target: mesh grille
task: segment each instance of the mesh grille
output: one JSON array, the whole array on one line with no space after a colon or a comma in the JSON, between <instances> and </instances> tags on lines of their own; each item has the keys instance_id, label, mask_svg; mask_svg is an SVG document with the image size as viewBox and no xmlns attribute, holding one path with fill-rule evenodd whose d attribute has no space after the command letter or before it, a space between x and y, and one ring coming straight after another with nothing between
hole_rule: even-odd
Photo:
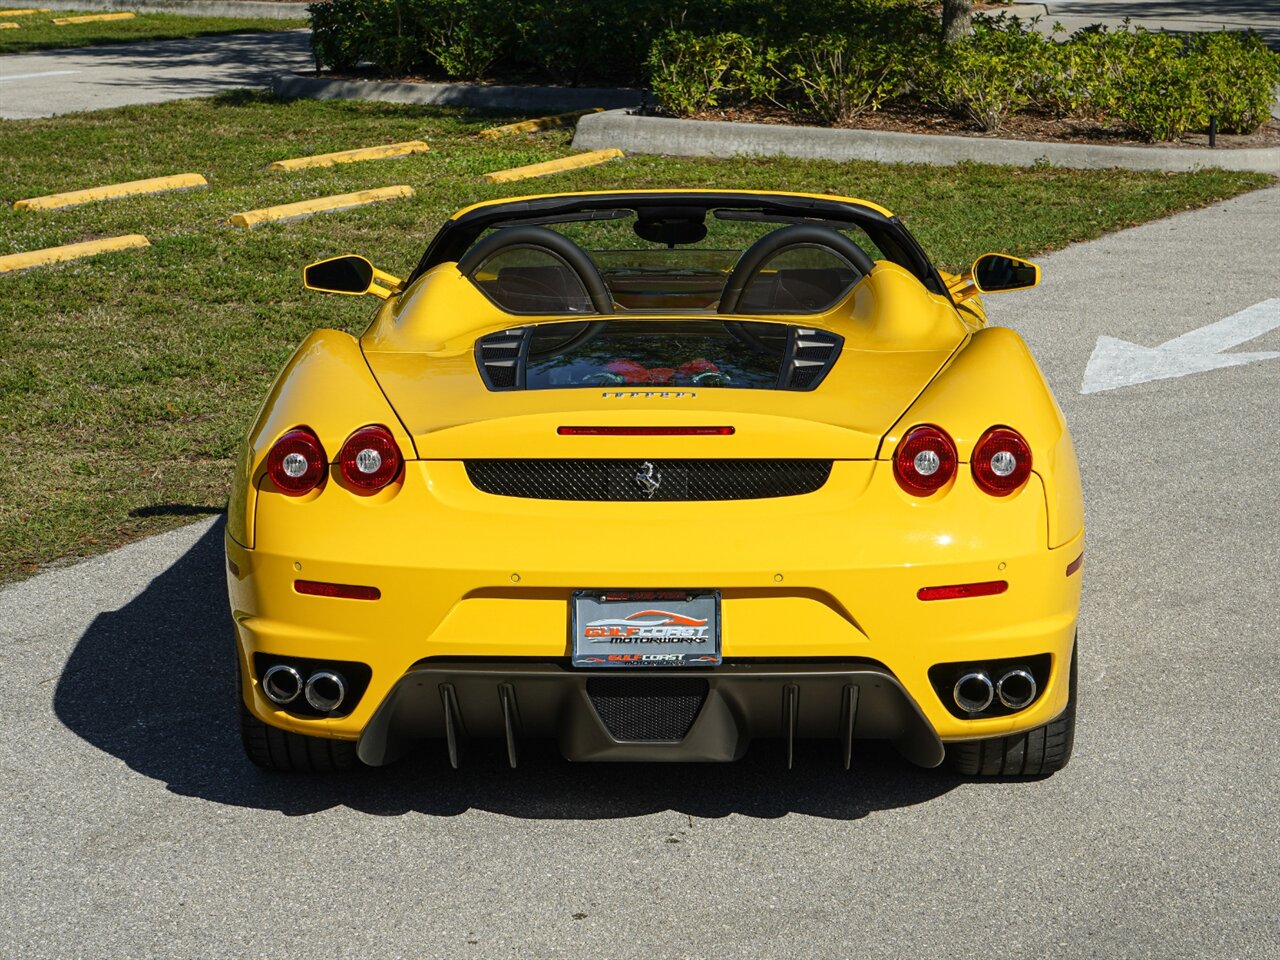
<instances>
[{"instance_id":1,"label":"mesh grille","mask_svg":"<svg viewBox=\"0 0 1280 960\"><path fill-rule=\"evenodd\" d=\"M599 717L612 737L620 741L680 741L688 734L707 696L708 684L704 678L660 678L626 677L622 678L592 678L587 681L587 692Z\"/></svg>"},{"instance_id":2,"label":"mesh grille","mask_svg":"<svg viewBox=\"0 0 1280 960\"><path fill-rule=\"evenodd\" d=\"M467 460L465 467L472 484L483 492L505 496L552 500L595 501L704 501L753 499L791 496L815 492L827 482L833 463L829 460L609 460L553 459L499 460Z\"/></svg>"}]
</instances>

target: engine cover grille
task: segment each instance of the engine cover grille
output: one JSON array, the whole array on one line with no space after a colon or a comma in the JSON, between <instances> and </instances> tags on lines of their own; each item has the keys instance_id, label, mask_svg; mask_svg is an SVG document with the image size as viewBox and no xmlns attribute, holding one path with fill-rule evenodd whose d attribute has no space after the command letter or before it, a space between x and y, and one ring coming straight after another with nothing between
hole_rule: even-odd
<instances>
[{"instance_id":1,"label":"engine cover grille","mask_svg":"<svg viewBox=\"0 0 1280 960\"><path fill-rule=\"evenodd\" d=\"M832 460L777 460L737 459L715 460L489 459L465 461L468 477L477 489L494 495L551 500L594 501L712 501L785 497L815 492L825 484L832 468Z\"/></svg>"},{"instance_id":2,"label":"engine cover grille","mask_svg":"<svg viewBox=\"0 0 1280 960\"><path fill-rule=\"evenodd\" d=\"M620 741L680 741L688 734L707 696L708 682L700 678L664 678L622 677L618 678L592 678L587 681L587 692L598 715L612 737Z\"/></svg>"}]
</instances>

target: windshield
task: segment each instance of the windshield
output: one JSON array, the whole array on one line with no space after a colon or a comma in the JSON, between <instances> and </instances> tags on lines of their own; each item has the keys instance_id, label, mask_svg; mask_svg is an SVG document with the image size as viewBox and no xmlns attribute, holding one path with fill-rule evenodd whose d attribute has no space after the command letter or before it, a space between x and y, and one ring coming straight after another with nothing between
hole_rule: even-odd
<instances>
[{"instance_id":1,"label":"windshield","mask_svg":"<svg viewBox=\"0 0 1280 960\"><path fill-rule=\"evenodd\" d=\"M655 208L598 210L540 220L525 219L495 224L482 233L472 251L484 254L459 262L479 289L505 312L536 315L600 312L589 291L593 283L603 284L603 301L622 311L766 314L822 312L840 301L883 253L866 231L850 223L772 216L758 212L671 206ZM725 310L725 296L731 289L734 309ZM809 228L802 243L796 232L801 225Z\"/></svg>"}]
</instances>

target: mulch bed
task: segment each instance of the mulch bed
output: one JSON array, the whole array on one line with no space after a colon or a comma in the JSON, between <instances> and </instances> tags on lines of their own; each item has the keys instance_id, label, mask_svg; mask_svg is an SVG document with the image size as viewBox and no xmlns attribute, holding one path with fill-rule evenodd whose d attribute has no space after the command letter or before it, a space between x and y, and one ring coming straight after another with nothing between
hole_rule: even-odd
<instances>
[{"instance_id":1,"label":"mulch bed","mask_svg":"<svg viewBox=\"0 0 1280 960\"><path fill-rule=\"evenodd\" d=\"M1133 131L1118 124L1107 124L1095 119L1060 118L1044 113L1027 112L1010 115L997 132L983 131L967 120L941 110L910 102L890 104L877 112L866 112L849 123L829 125L834 128L949 135L1055 143L1071 143L1149 147L1176 147L1203 148L1209 145L1207 133L1191 133L1175 141L1154 143L1144 140ZM812 118L770 105L756 105L702 111L691 119L780 125L825 126ZM1280 147L1280 121L1273 119L1252 134L1218 134L1216 144L1219 149ZM299 75L324 79L388 82L450 83L458 81L415 75L391 78L378 75L375 71L355 69L341 72L299 71Z\"/></svg>"},{"instance_id":2,"label":"mulch bed","mask_svg":"<svg viewBox=\"0 0 1280 960\"><path fill-rule=\"evenodd\" d=\"M997 132L980 131L968 121L951 114L918 105L896 104L876 112L866 112L850 123L831 125L838 128L1024 140L1044 142L1137 146L1208 147L1208 136L1204 133L1189 134L1174 142L1150 143L1139 138L1134 132L1119 125L1106 125L1098 121L1076 118L1057 118L1047 114L1023 113L1010 115ZM755 106L704 111L693 119L791 125L815 125L813 120L778 108ZM1280 147L1280 121L1272 120L1254 133L1246 135L1218 134L1217 147L1221 149Z\"/></svg>"}]
</instances>

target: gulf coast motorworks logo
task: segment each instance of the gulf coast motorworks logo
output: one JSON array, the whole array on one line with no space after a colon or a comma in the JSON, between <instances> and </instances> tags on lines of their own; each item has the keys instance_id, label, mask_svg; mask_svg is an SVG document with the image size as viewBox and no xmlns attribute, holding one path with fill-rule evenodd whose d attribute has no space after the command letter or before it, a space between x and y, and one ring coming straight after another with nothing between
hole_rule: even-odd
<instances>
[{"instance_id":1,"label":"gulf coast motorworks logo","mask_svg":"<svg viewBox=\"0 0 1280 960\"><path fill-rule=\"evenodd\" d=\"M709 627L707 618L697 618L658 609L648 609L633 613L623 618L607 618L587 622L583 628L583 636L593 643L659 644L666 643L694 643L709 639Z\"/></svg>"}]
</instances>

